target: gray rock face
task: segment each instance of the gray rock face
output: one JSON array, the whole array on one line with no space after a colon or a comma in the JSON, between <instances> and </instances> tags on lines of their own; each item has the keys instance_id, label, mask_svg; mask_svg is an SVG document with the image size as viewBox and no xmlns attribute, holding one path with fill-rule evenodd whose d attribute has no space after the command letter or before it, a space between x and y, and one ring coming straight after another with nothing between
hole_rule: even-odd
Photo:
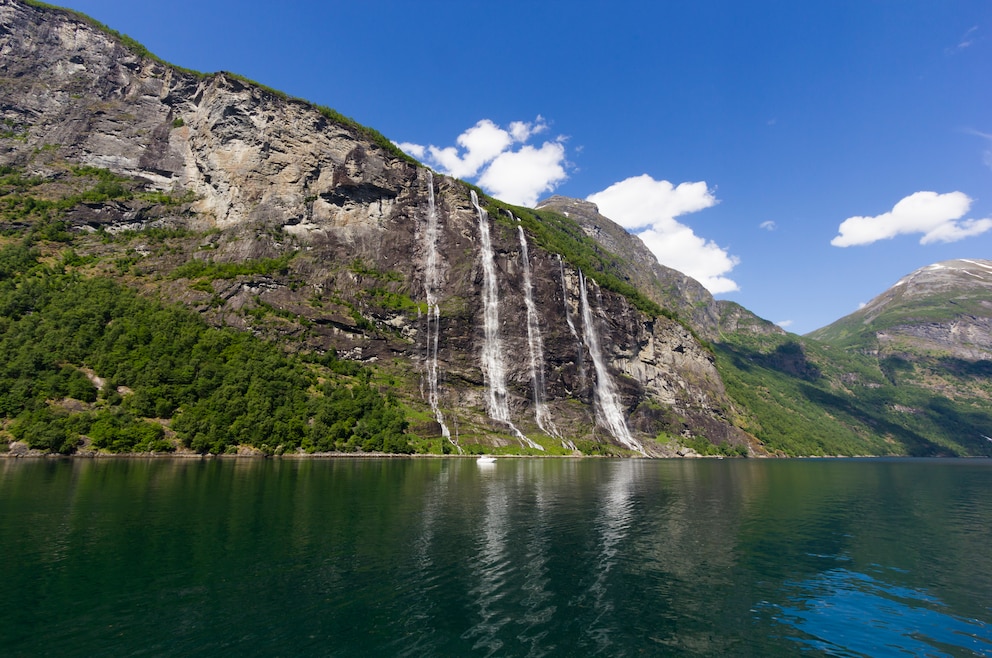
<instances>
[{"instance_id":1,"label":"gray rock face","mask_svg":"<svg viewBox=\"0 0 992 658\"><path fill-rule=\"evenodd\" d=\"M213 282L213 297L165 276L145 286L202 310L209 319L374 364L395 378L397 390L412 406L425 408L424 381L427 359L425 269L431 247L426 241L429 173L374 140L360 127L339 122L305 102L287 98L229 74L195 75L133 53L112 36L71 14L0 0L0 118L17 130L17 139L0 139L0 164L14 164L55 179L67 163L92 165L134 178L146 189L186 195L193 200L177 208L144 209L137 200L74 212L76 225L179 226L205 232L190 257L235 262L295 253L286 273ZM716 442L746 443L750 438L733 424L736 413L723 388L712 357L682 325L668 319L647 317L621 296L590 284L591 311L628 425L640 440L666 435L703 435ZM516 441L509 430L487 419L482 368L482 274L478 218L464 183L435 175L440 328L438 352L440 405L455 435L477 435L494 444ZM581 333L577 269L530 242L534 302L540 313L548 412L562 436L615 442L597 419L595 376ZM507 219L490 219L499 294L499 333L505 353L509 408L515 424L528 435L536 434L520 246L516 228ZM632 280L647 296L685 311L705 337L719 333L720 312L701 285L661 265L608 228L595 237L632 264ZM253 323L244 311L263 304L299 319L273 332ZM143 272L167 273L180 263L152 253L142 260ZM593 208L569 216L588 227ZM438 429L427 424L416 431L430 434Z\"/></svg>"}]
</instances>

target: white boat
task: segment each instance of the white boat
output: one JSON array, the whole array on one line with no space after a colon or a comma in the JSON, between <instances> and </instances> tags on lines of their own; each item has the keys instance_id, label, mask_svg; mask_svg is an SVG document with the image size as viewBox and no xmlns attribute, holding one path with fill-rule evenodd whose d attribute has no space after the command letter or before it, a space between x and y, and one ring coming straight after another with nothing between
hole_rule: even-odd
<instances>
[{"instance_id":1,"label":"white boat","mask_svg":"<svg viewBox=\"0 0 992 658\"><path fill-rule=\"evenodd\" d=\"M480 465L489 464L495 464L496 460L495 457L483 455L478 458L476 462Z\"/></svg>"}]
</instances>

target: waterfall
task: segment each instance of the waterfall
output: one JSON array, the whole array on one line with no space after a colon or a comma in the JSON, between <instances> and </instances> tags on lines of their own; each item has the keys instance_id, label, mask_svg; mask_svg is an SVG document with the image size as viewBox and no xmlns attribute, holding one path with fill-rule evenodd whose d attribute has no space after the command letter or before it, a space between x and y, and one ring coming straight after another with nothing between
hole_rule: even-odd
<instances>
[{"instance_id":1,"label":"waterfall","mask_svg":"<svg viewBox=\"0 0 992 658\"><path fill-rule=\"evenodd\" d=\"M586 384L586 379L583 349L583 341L579 336L574 323L572 319L572 315L568 300L568 286L566 280L562 256L558 254L559 265L562 289L564 312L567 325L576 343L577 368L580 379L581 387L584 388Z\"/></svg>"},{"instance_id":2,"label":"waterfall","mask_svg":"<svg viewBox=\"0 0 992 658\"><path fill-rule=\"evenodd\" d=\"M523 283L525 291L525 302L527 318L527 330L530 364L530 371L533 389L536 422L541 430L552 436L560 436L551 421L545 401L546 389L545 385L543 343L540 331L539 319L533 296L533 286L532 275L530 266L528 245L523 227L518 224L517 228L520 242L523 265Z\"/></svg>"},{"instance_id":3,"label":"waterfall","mask_svg":"<svg viewBox=\"0 0 992 658\"><path fill-rule=\"evenodd\" d=\"M438 299L438 290L440 286L440 275L438 267L437 243L439 238L439 224L436 206L432 171L426 170L429 186L427 224L424 237L426 249L425 276L424 284L427 301L426 326L426 347L427 351L426 370L428 389L428 400L436 420L439 424L443 438L458 446L452 439L439 406L438 377L439 372L438 359L438 352L440 328L440 313Z\"/></svg>"},{"instance_id":4,"label":"waterfall","mask_svg":"<svg viewBox=\"0 0 992 658\"><path fill-rule=\"evenodd\" d=\"M579 274L584 340L592 358L596 375L595 394L601 414L599 419L616 439L626 447L644 454L643 447L632 436L624 420L613 382L604 362L587 297L585 278L580 269Z\"/></svg>"},{"instance_id":5,"label":"waterfall","mask_svg":"<svg viewBox=\"0 0 992 658\"><path fill-rule=\"evenodd\" d=\"M488 392L488 413L492 419L507 425L519 439L530 447L543 450L543 448L522 434L512 422L509 411L504 359L498 333L499 329L499 307L498 290L493 251L490 235L488 214L479 204L476 192L471 189L471 201L478 214L481 248L481 254L484 278L482 293L484 339L482 353L482 369L486 380Z\"/></svg>"}]
</instances>

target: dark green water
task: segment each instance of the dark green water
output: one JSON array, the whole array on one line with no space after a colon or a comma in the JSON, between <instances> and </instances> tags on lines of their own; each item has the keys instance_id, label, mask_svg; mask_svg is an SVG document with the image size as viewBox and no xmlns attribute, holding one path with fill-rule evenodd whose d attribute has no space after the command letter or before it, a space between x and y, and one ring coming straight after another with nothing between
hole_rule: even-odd
<instances>
[{"instance_id":1,"label":"dark green water","mask_svg":"<svg viewBox=\"0 0 992 658\"><path fill-rule=\"evenodd\" d=\"M471 460L0 460L0 655L379 655L438 656L835 655L992 655L992 460L695 461L503 460L484 468Z\"/></svg>"}]
</instances>

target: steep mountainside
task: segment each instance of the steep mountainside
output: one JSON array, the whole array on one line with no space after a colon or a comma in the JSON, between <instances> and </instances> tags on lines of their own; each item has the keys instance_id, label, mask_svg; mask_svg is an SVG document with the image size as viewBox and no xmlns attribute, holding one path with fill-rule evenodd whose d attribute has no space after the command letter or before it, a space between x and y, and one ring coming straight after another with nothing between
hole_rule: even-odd
<instances>
[{"instance_id":1,"label":"steep mountainside","mask_svg":"<svg viewBox=\"0 0 992 658\"><path fill-rule=\"evenodd\" d=\"M798 455L839 449L847 453L937 455L992 455L990 402L992 390L992 262L985 260L956 260L931 265L910 274L855 313L802 338L771 339L736 334L718 346L722 374L733 397L754 414L751 429L771 447Z\"/></svg>"},{"instance_id":2,"label":"steep mountainside","mask_svg":"<svg viewBox=\"0 0 992 658\"><path fill-rule=\"evenodd\" d=\"M174 68L82 16L16 0L0 0L1 166L6 177L3 245L30 245L41 264L59 262L77 277L112 277L150 299L181 303L214 324L247 331L301 355L338 355L363 365L380 393L400 399L411 421L411 433L460 449L471 444L531 451L580 448L587 450L671 455L682 444L716 443L747 452L750 438L738 426L739 412L725 392L712 356L676 318L678 309L661 309L650 287L641 292L623 260L558 214L511 208L475 194L465 183L433 174L402 154L381 136L327 109L288 97L228 73L205 75ZM101 381L112 375L92 363L68 361L58 367ZM103 414L103 399L89 405L54 400L61 408ZM287 444L290 449L305 447L313 418ZM7 424L25 422L17 409L6 409ZM117 380L126 402L132 386L125 376ZM170 416L181 418L187 408L179 402ZM185 445L205 446L179 431ZM238 440L210 443L230 450ZM156 422L176 426L161 413Z\"/></svg>"},{"instance_id":3,"label":"steep mountainside","mask_svg":"<svg viewBox=\"0 0 992 658\"><path fill-rule=\"evenodd\" d=\"M590 202L556 195L540 202L536 208L556 211L578 224L585 233L621 258L624 276L648 297L663 307L675 310L679 316L686 319L700 336L709 341L719 341L721 334L742 331L766 334L785 335L784 330L732 302L715 300L709 292L694 279L674 269L661 265L643 242L610 219L600 214L597 206Z\"/></svg>"}]
</instances>

